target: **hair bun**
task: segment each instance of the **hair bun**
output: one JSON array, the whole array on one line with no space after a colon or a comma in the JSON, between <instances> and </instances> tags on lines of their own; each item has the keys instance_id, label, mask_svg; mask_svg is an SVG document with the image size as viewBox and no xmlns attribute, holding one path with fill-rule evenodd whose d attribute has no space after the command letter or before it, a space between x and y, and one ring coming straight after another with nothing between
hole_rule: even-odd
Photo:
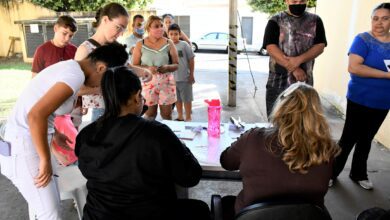
<instances>
[{"instance_id":1,"label":"hair bun","mask_svg":"<svg viewBox=\"0 0 390 220\"><path fill-rule=\"evenodd\" d=\"M98 24L100 20L100 15L102 10L101 6L100 8L98 8L95 15L95 19Z\"/></svg>"}]
</instances>

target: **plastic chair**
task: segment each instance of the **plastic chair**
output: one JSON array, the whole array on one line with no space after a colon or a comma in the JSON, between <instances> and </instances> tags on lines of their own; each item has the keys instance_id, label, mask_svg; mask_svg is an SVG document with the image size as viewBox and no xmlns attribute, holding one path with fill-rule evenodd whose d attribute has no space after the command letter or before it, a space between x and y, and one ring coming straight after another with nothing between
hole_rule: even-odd
<instances>
[{"instance_id":1,"label":"plastic chair","mask_svg":"<svg viewBox=\"0 0 390 220\"><path fill-rule=\"evenodd\" d=\"M239 212L235 217L235 220L257 220L261 219L274 220L280 220L284 219L295 220L309 220L313 219L320 220L331 220L331 217L327 211L320 207L303 201L286 199L287 200L277 200L273 201L256 203L246 207ZM222 213L223 213L221 199L221 195L212 195L211 208L211 213L212 219L217 220L223 220Z\"/></svg>"},{"instance_id":2,"label":"plastic chair","mask_svg":"<svg viewBox=\"0 0 390 220\"><path fill-rule=\"evenodd\" d=\"M73 199L76 204L79 219L81 220L83 216L83 209L86 203L86 199L88 192L87 193L86 183L87 181L81 173L77 166L72 165L65 167L59 167L57 170L58 179L58 183L60 194L61 200Z\"/></svg>"}]
</instances>

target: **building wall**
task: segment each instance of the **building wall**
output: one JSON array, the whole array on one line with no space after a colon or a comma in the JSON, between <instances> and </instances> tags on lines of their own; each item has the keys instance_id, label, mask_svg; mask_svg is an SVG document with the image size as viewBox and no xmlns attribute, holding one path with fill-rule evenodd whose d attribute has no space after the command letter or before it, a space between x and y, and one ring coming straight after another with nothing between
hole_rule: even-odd
<instances>
[{"instance_id":1,"label":"building wall","mask_svg":"<svg viewBox=\"0 0 390 220\"><path fill-rule=\"evenodd\" d=\"M10 4L10 8L8 9L0 5L0 26L2 30L0 34L0 42L2 42L0 45L0 56L6 56L9 48L10 42L9 37L12 36L16 37L20 37L21 41L16 42L15 52L21 53L23 49L22 45L24 44L23 31L22 33L21 25L14 24L15 21L20 20L24 20L35 19L41 17L45 17L56 16L56 12L37 6L36 6L29 2L23 0L23 3L16 3Z\"/></svg>"},{"instance_id":2,"label":"building wall","mask_svg":"<svg viewBox=\"0 0 390 220\"><path fill-rule=\"evenodd\" d=\"M199 0L195 1L181 0L154 0L154 3L149 7L152 9L157 11L157 15L161 15L166 13L170 13L176 15L190 16L191 39L195 39L199 38L205 34L211 32L229 32L228 26L229 24L229 0ZM253 12L246 0L237 0L239 16L242 17L253 17L253 45L248 45L249 49L256 48L257 51L261 47L263 38L264 30L268 20L268 15L263 13ZM240 36L240 29L238 29L238 36Z\"/></svg>"},{"instance_id":3,"label":"building wall","mask_svg":"<svg viewBox=\"0 0 390 220\"><path fill-rule=\"evenodd\" d=\"M347 91L347 85L350 78L347 71L348 61L348 50L355 36L359 33L369 31L371 27L370 17L373 8L380 3L385 2L382 0L372 0L368 1L364 0L317 0L317 6L316 13L321 16L325 27L328 44L323 54L317 58L314 71L315 86L320 92L324 96L342 112L345 113L346 107L346 100L345 96ZM376 137L379 142L390 148L390 136L388 135L390 130L390 116L389 114Z\"/></svg>"}]
</instances>

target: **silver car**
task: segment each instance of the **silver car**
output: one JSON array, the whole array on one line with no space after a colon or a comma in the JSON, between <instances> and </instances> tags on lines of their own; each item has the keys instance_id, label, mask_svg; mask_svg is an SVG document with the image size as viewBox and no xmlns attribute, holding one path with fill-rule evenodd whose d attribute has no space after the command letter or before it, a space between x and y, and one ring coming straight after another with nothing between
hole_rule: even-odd
<instances>
[{"instance_id":1,"label":"silver car","mask_svg":"<svg viewBox=\"0 0 390 220\"><path fill-rule=\"evenodd\" d=\"M228 51L229 35L228 33L220 32L213 32L205 34L203 37L192 41L192 47L193 51L202 50L217 50ZM238 37L237 39L237 43L238 51L243 51L243 38Z\"/></svg>"}]
</instances>

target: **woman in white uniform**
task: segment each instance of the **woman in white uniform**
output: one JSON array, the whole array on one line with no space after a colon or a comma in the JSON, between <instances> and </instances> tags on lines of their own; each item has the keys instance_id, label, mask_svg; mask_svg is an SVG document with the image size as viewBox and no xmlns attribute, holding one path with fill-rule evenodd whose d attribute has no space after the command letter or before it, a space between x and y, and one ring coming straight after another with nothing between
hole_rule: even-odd
<instances>
[{"instance_id":1,"label":"woman in white uniform","mask_svg":"<svg viewBox=\"0 0 390 220\"><path fill-rule=\"evenodd\" d=\"M80 61L70 60L57 63L45 69L32 79L19 98L8 120L5 135L5 140L11 143L11 157L0 157L2 173L10 179L19 190L28 203L30 215L38 219L60 219L59 212L59 193L55 179L56 175L51 162L49 143L52 137L65 147L67 137L54 131L53 121L55 116L71 113L77 94L82 85L94 87L99 86L102 77L107 68L124 65L129 57L124 46L115 43L98 48L88 55L88 57Z\"/></svg>"}]
</instances>

